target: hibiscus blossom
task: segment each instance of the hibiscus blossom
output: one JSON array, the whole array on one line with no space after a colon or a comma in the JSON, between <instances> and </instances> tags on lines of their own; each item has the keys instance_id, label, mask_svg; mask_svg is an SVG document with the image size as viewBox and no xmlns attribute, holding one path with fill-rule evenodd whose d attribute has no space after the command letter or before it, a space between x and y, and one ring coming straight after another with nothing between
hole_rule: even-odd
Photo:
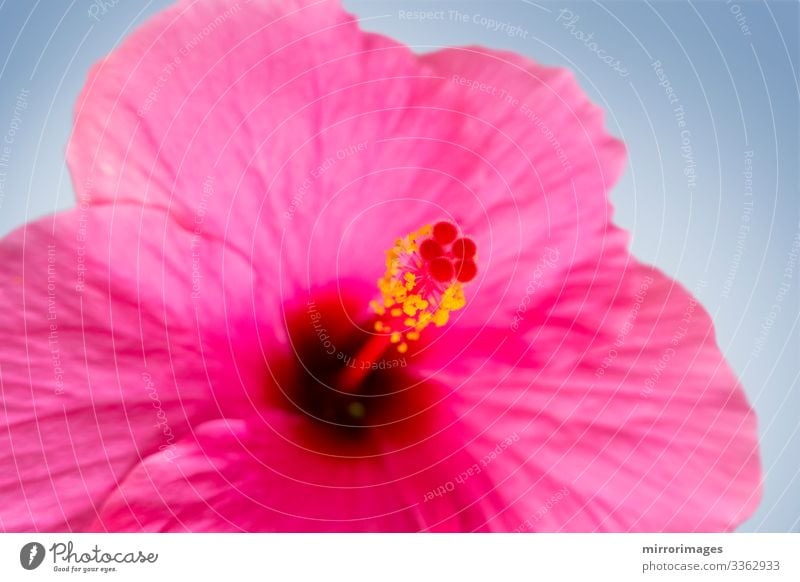
<instances>
[{"instance_id":1,"label":"hibiscus blossom","mask_svg":"<svg viewBox=\"0 0 800 582\"><path fill-rule=\"evenodd\" d=\"M513 54L476 47L447 49L419 55L385 36L365 33L334 1L269 0L233 3L209 0L182 2L152 19L94 68L79 102L67 155L77 194L76 209L27 225L0 243L0 391L0 526L3 530L200 531L699 531L732 529L754 511L761 491L755 417L715 342L711 318L683 287L629 256L626 233L612 225L608 191L623 170L624 146L604 131L602 112L586 99L572 75Z\"/></svg>"}]
</instances>

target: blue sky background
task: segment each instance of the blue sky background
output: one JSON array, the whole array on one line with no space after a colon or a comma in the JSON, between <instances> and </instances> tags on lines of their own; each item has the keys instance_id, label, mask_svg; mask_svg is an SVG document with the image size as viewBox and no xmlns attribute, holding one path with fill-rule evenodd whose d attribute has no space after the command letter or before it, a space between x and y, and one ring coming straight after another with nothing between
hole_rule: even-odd
<instances>
[{"instance_id":1,"label":"blue sky background","mask_svg":"<svg viewBox=\"0 0 800 582\"><path fill-rule=\"evenodd\" d=\"M715 318L720 345L739 374L758 413L766 478L765 497L757 514L740 528L744 531L800 531L800 264L786 272L800 236L800 125L797 71L800 5L793 1L660 1L562 2L517 0L428 2L347 0L344 5L363 19L363 27L388 34L424 52L440 46L478 44L517 51L544 63L566 66L574 70L587 93L607 111L608 128L626 142L630 155L624 178L612 193L618 223L633 232L633 253L676 277L696 293ZM0 139L11 135L4 176L0 176L0 236L29 220L72 205L73 190L63 157L72 121L72 109L90 66L111 50L143 20L169 3L106 0L107 10L93 19L89 14L94 1L0 0ZM659 61L684 110L695 164L696 182L690 188L677 120L652 63ZM400 10L445 10L444 21L412 22L401 17ZM618 60L626 75L605 64L577 32L591 37L598 49ZM770 326L768 317L783 284L789 284L778 318ZM745 195L745 158L752 162L752 196ZM452 9L468 15L467 23L449 16ZM487 24L488 19L507 24L497 31Z\"/></svg>"}]
</instances>

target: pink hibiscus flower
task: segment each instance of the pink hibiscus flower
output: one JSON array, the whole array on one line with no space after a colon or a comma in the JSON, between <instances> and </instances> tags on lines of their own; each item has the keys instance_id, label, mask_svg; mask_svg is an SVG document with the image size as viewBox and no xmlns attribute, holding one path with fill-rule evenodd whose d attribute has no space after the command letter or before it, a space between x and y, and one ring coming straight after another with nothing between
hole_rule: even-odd
<instances>
[{"instance_id":1,"label":"pink hibiscus flower","mask_svg":"<svg viewBox=\"0 0 800 582\"><path fill-rule=\"evenodd\" d=\"M737 380L717 348L710 317L681 286L629 256L626 234L612 225L608 191L623 170L624 146L604 132L602 112L586 99L572 75L506 52L459 47L420 55L383 36L365 33L334 1L184 1L154 18L94 69L78 104L68 158L78 197L77 208L26 226L0 243L0 391L0 530L217 531L697 531L733 529L755 509L761 491L755 420Z\"/></svg>"}]
</instances>

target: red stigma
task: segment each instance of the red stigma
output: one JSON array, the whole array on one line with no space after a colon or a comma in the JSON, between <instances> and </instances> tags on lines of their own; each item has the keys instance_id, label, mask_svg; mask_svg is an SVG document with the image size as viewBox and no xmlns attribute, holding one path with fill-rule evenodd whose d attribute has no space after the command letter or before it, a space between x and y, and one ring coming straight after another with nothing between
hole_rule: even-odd
<instances>
[{"instance_id":1,"label":"red stigma","mask_svg":"<svg viewBox=\"0 0 800 582\"><path fill-rule=\"evenodd\" d=\"M442 257L437 257L429 262L429 271L432 277L437 281L445 283L450 282L454 276L454 269L453 265L449 259Z\"/></svg>"},{"instance_id":2,"label":"red stigma","mask_svg":"<svg viewBox=\"0 0 800 582\"><path fill-rule=\"evenodd\" d=\"M470 259L475 256L477 249L476 245L473 240L466 238L460 238L455 240L452 246L452 251L455 258L460 259Z\"/></svg>"},{"instance_id":3,"label":"red stigma","mask_svg":"<svg viewBox=\"0 0 800 582\"><path fill-rule=\"evenodd\" d=\"M474 258L477 251L477 245L472 239L461 236L456 225L447 221L440 221L434 225L431 232L432 237L420 241L418 249L419 255L426 264L429 275L434 280L441 283L449 283L455 280L463 283L473 280L477 274L477 265Z\"/></svg>"},{"instance_id":4,"label":"red stigma","mask_svg":"<svg viewBox=\"0 0 800 582\"><path fill-rule=\"evenodd\" d=\"M426 239L420 244L419 251L421 257L426 260L431 260L442 255L444 251L441 245L436 241L432 239Z\"/></svg>"},{"instance_id":5,"label":"red stigma","mask_svg":"<svg viewBox=\"0 0 800 582\"><path fill-rule=\"evenodd\" d=\"M436 241L442 245L448 245L457 237L458 231L455 225L446 221L442 221L435 224L433 228L433 236Z\"/></svg>"},{"instance_id":6,"label":"red stigma","mask_svg":"<svg viewBox=\"0 0 800 582\"><path fill-rule=\"evenodd\" d=\"M460 260L456 262L455 268L457 280L461 282L468 282L475 278L477 274L477 264L471 259L466 259L464 260Z\"/></svg>"}]
</instances>

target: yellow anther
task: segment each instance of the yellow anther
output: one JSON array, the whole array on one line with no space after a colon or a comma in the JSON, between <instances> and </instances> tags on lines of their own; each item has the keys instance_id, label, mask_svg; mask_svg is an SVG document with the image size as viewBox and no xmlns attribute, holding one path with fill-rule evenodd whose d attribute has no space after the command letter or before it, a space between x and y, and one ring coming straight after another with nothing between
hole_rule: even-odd
<instances>
[{"instance_id":1,"label":"yellow anther","mask_svg":"<svg viewBox=\"0 0 800 582\"><path fill-rule=\"evenodd\" d=\"M403 303L407 298L407 291L405 287L399 285L395 285L392 289L392 295L394 300L398 303Z\"/></svg>"},{"instance_id":2,"label":"yellow anther","mask_svg":"<svg viewBox=\"0 0 800 582\"><path fill-rule=\"evenodd\" d=\"M433 320L434 324L438 327L442 327L448 322L449 318L449 312L445 309L438 309L433 316Z\"/></svg>"},{"instance_id":3,"label":"yellow anther","mask_svg":"<svg viewBox=\"0 0 800 582\"><path fill-rule=\"evenodd\" d=\"M418 311L416 304L412 301L407 301L403 307L403 312L410 317L412 317L416 315Z\"/></svg>"}]
</instances>

